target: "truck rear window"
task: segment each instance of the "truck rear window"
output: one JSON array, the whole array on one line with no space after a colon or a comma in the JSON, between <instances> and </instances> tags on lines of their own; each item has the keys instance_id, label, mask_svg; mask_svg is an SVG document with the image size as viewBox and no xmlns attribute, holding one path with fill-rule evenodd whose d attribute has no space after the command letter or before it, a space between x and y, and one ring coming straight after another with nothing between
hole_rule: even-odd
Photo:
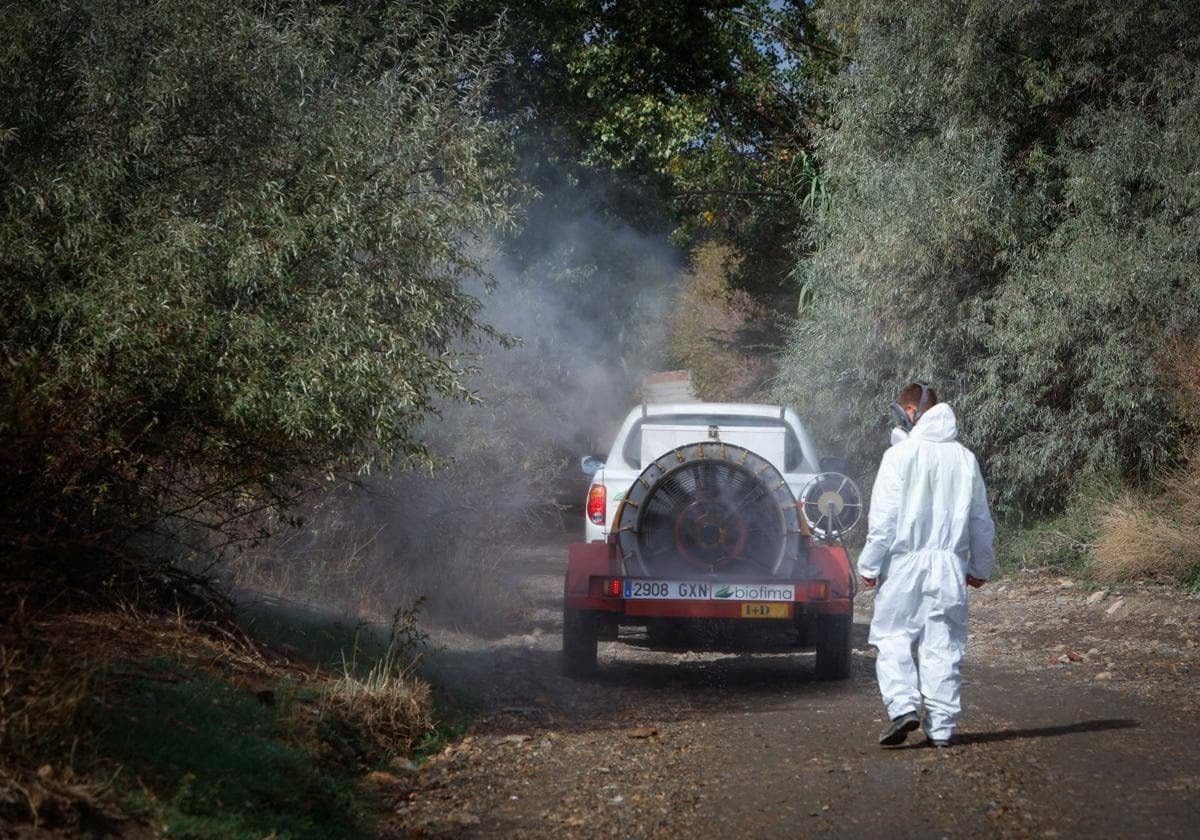
<instances>
[{"instance_id":1,"label":"truck rear window","mask_svg":"<svg viewBox=\"0 0 1200 840\"><path fill-rule=\"evenodd\" d=\"M726 427L781 427L785 429L785 472L798 472L803 462L803 453L793 428L783 418L740 415L655 415L640 419L630 431L622 447L622 459L633 467L641 468L641 429L644 424L694 426L705 431L709 426Z\"/></svg>"}]
</instances>

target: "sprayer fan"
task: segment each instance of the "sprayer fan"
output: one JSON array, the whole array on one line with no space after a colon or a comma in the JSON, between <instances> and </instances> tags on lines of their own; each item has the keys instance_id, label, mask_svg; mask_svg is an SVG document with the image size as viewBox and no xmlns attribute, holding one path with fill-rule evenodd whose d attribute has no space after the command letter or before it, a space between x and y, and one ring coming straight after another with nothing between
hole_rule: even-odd
<instances>
[{"instance_id":1,"label":"sprayer fan","mask_svg":"<svg viewBox=\"0 0 1200 840\"><path fill-rule=\"evenodd\" d=\"M821 540L838 539L854 528L862 518L863 509L861 492L853 480L841 473L825 472L813 477L800 494L803 514L813 536Z\"/></svg>"},{"instance_id":2,"label":"sprayer fan","mask_svg":"<svg viewBox=\"0 0 1200 840\"><path fill-rule=\"evenodd\" d=\"M626 568L637 574L694 578L716 575L781 575L790 573L800 550L799 518L793 495L782 475L770 462L743 447L719 442L699 442L678 447L654 460L633 483L615 515L615 529Z\"/></svg>"}]
</instances>

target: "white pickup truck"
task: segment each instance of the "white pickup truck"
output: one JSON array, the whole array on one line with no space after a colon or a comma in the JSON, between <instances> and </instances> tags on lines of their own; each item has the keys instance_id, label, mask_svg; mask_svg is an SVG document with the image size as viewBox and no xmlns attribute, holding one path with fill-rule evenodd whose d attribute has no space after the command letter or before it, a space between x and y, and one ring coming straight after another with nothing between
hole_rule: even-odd
<instances>
[{"instance_id":1,"label":"white pickup truck","mask_svg":"<svg viewBox=\"0 0 1200 840\"><path fill-rule=\"evenodd\" d=\"M861 516L861 498L841 463L822 462L795 412L780 406L691 402L643 405L629 412L606 459L587 455L580 466L592 477L586 509L585 541L571 544L564 583L563 666L566 674L583 678L596 670L598 641L618 641L621 626L643 627L650 645L700 645L695 629L740 630L755 626L766 635L783 636L789 645L816 648L814 674L821 679L842 679L849 676L853 583L848 554L841 538Z\"/></svg>"}]
</instances>

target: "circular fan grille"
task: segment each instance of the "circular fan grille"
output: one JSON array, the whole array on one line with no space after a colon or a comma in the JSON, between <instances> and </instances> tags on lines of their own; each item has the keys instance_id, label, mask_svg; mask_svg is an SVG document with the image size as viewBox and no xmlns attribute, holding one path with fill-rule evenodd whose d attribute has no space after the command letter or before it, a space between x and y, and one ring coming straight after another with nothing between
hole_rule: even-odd
<instances>
[{"instance_id":1,"label":"circular fan grille","mask_svg":"<svg viewBox=\"0 0 1200 840\"><path fill-rule=\"evenodd\" d=\"M661 457L636 480L617 515L618 538L627 565L644 574L692 577L714 575L769 575L785 573L799 550L799 521L793 497L782 476L770 463L742 447L722 444L690 444Z\"/></svg>"},{"instance_id":2,"label":"circular fan grille","mask_svg":"<svg viewBox=\"0 0 1200 840\"><path fill-rule=\"evenodd\" d=\"M842 474L830 472L815 475L801 493L801 507L812 534L819 539L837 539L855 527L862 518L863 508L860 491L854 481Z\"/></svg>"}]
</instances>

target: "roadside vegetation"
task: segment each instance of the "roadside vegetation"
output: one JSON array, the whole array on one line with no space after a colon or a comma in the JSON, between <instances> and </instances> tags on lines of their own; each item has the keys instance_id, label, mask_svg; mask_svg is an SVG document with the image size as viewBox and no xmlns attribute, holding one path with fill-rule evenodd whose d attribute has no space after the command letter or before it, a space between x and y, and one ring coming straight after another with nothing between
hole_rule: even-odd
<instances>
[{"instance_id":1,"label":"roadside vegetation","mask_svg":"<svg viewBox=\"0 0 1200 840\"><path fill-rule=\"evenodd\" d=\"M761 334L762 324L770 319L769 309L743 289L735 287L731 279L739 269L740 261L732 248L709 242L697 246L692 253L690 270L681 278L679 290L670 311L665 342L665 353L669 366L690 371L693 388L700 399L715 401L767 401L768 379L774 374L769 355L753 345L753 336Z\"/></svg>"},{"instance_id":2,"label":"roadside vegetation","mask_svg":"<svg viewBox=\"0 0 1200 840\"><path fill-rule=\"evenodd\" d=\"M0 806L4 823L49 821L86 834L123 813L171 836L341 836L370 825L356 785L364 770L413 751L430 724L429 690L414 679L404 653L355 658L318 672L288 664L236 633L235 611L219 585L229 557L292 523L297 506L344 482L388 467L429 469L435 462L419 432L436 405L474 399L468 382L478 349L512 344L479 318L483 242L514 219L517 191L504 124L487 116L487 92L499 62L496 20L467 33L452 27L453 9L442 3L169 2L135 7L101 0L47 0L5 7L4 49L0 53L0 496L1 576Z\"/></svg>"},{"instance_id":3,"label":"roadside vegetation","mask_svg":"<svg viewBox=\"0 0 1200 840\"><path fill-rule=\"evenodd\" d=\"M47 1L8 7L0 100L0 276L4 277L0 423L4 433L0 546L33 576L91 588L113 573L145 578L137 564L160 559L210 563L221 547L253 535L261 511L277 511L333 479L389 466L431 463L417 429L439 400L469 399L470 348L505 341L478 319L479 303L462 285L482 272L475 242L512 218L512 184L500 125L485 118L487 84L498 60L494 28L465 35L452 30L443 4L169 3L131 9L101 0Z\"/></svg>"},{"instance_id":4,"label":"roadside vegetation","mask_svg":"<svg viewBox=\"0 0 1200 840\"><path fill-rule=\"evenodd\" d=\"M831 117L817 140L830 202L814 223L815 251L799 267L812 294L780 359L779 395L816 413L819 428L869 469L887 444L885 407L898 385L917 378L933 382L959 412L963 439L983 460L1006 552L1089 570L1104 578L1168 577L1191 580L1195 561L1185 549L1194 533L1194 507L1186 503L1197 409L1166 362L1200 332L1196 265L1200 252L1197 195L1194 189L1200 62L1200 13L1189 3L1017 2L913 0L898 3L825 3L818 20L853 64L829 89Z\"/></svg>"},{"instance_id":5,"label":"roadside vegetation","mask_svg":"<svg viewBox=\"0 0 1200 840\"><path fill-rule=\"evenodd\" d=\"M1123 499L1099 509L1099 534L1094 569L1097 578L1104 581L1122 581L1156 579L1179 582L1200 593L1200 342L1189 340L1176 343L1163 351L1159 366L1180 423L1179 433L1183 454L1173 463L1155 473L1143 487L1125 490Z\"/></svg>"},{"instance_id":6,"label":"roadside vegetation","mask_svg":"<svg viewBox=\"0 0 1200 840\"><path fill-rule=\"evenodd\" d=\"M0 818L9 824L30 823L52 832L119 834L140 823L165 836L221 838L372 836L372 784L402 785L408 759L441 737L429 688L414 673L425 648L413 612L399 613L391 631L284 605L262 604L246 614L245 626L256 635L282 634L286 652L254 642L236 627L128 609L69 613L26 611L7 614L0 645Z\"/></svg>"}]
</instances>

